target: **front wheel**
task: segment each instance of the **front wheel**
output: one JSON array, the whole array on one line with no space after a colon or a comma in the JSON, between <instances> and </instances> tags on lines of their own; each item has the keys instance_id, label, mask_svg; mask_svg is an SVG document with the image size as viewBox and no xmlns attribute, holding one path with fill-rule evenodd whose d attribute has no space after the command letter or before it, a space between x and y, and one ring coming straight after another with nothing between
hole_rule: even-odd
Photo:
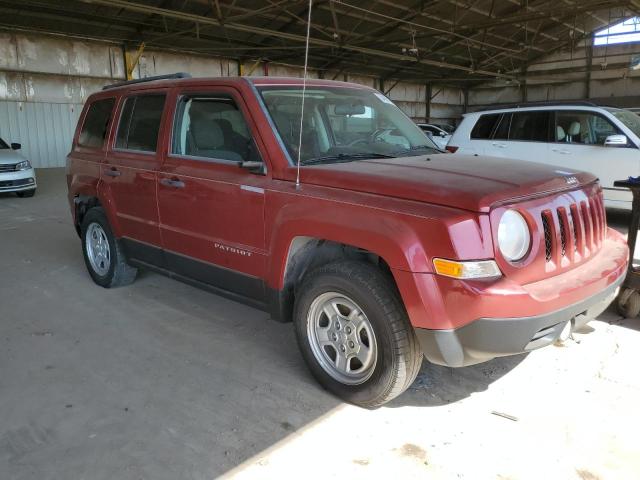
<instances>
[{"instance_id":1,"label":"front wheel","mask_svg":"<svg viewBox=\"0 0 640 480\"><path fill-rule=\"evenodd\" d=\"M323 266L306 275L297 292L294 317L296 333L301 351L312 373L323 386L344 400L368 408L380 406L399 395L413 383L421 365L422 355L418 343L403 306L391 282L374 266L364 262L346 261Z\"/></svg>"}]
</instances>

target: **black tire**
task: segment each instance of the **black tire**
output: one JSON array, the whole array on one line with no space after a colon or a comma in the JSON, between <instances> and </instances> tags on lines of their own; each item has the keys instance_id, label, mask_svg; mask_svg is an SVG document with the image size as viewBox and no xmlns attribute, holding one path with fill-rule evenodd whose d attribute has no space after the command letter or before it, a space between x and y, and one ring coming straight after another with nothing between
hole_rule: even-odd
<instances>
[{"instance_id":1,"label":"black tire","mask_svg":"<svg viewBox=\"0 0 640 480\"><path fill-rule=\"evenodd\" d=\"M112 288L127 285L131 283L135 280L137 273L137 269L129 265L126 260L125 256L119 243L113 234L106 216L101 207L94 207L87 212L83 219L81 226L81 236L84 261L88 271L95 283L105 288ZM87 232L92 223L98 224L102 229L106 235L110 252L110 258L109 267L105 274L102 275L94 269L88 257L87 244Z\"/></svg>"},{"instance_id":2,"label":"black tire","mask_svg":"<svg viewBox=\"0 0 640 480\"><path fill-rule=\"evenodd\" d=\"M629 291L625 289L627 291L622 291L619 295L616 301L616 305L618 313L625 318L631 319L637 317L640 312L640 293L636 291Z\"/></svg>"},{"instance_id":3,"label":"black tire","mask_svg":"<svg viewBox=\"0 0 640 480\"><path fill-rule=\"evenodd\" d=\"M17 196L21 198L25 198L32 197L35 195L36 189L33 189L29 190L25 190L17 192L16 193Z\"/></svg>"},{"instance_id":4,"label":"black tire","mask_svg":"<svg viewBox=\"0 0 640 480\"><path fill-rule=\"evenodd\" d=\"M294 322L298 343L304 358L313 375L326 389L348 402L367 408L375 408L395 398L407 389L414 381L419 371L423 356L418 342L403 305L391 280L384 276L379 269L370 264L356 261L343 261L322 266L307 274L296 292L296 299L294 309ZM353 300L365 314L374 332L377 345L377 358L371 374L364 382L356 385L343 383L330 376L316 358L311 347L307 327L309 310L317 297L328 292L336 292Z\"/></svg>"}]
</instances>

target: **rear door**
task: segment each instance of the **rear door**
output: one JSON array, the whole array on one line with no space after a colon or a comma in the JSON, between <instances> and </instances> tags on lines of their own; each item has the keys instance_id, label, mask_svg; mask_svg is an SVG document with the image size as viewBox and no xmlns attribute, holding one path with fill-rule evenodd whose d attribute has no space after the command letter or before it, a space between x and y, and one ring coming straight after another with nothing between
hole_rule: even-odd
<instances>
[{"instance_id":1,"label":"rear door","mask_svg":"<svg viewBox=\"0 0 640 480\"><path fill-rule=\"evenodd\" d=\"M494 156L536 162L544 161L547 156L549 144L551 111L546 110L527 110L503 114L494 131L491 142L491 146L485 153Z\"/></svg>"},{"instance_id":2,"label":"rear door","mask_svg":"<svg viewBox=\"0 0 640 480\"><path fill-rule=\"evenodd\" d=\"M261 162L263 149L253 123L241 97L231 87L217 87L213 92L187 88L178 90L171 102L174 107L173 125L168 154L159 173L158 188L158 200L162 238L168 268L180 274L229 292L260 301L264 300L263 280L265 273L266 257L264 216L265 190L269 180L266 168L250 170L239 165L244 161Z\"/></svg>"},{"instance_id":3,"label":"rear door","mask_svg":"<svg viewBox=\"0 0 640 480\"><path fill-rule=\"evenodd\" d=\"M101 178L109 190L114 209L129 256L153 264L161 264L161 241L158 217L156 190L156 174L160 166L159 155L159 138L166 96L166 92L161 90L150 90L124 97L120 103L115 141L104 165Z\"/></svg>"},{"instance_id":4,"label":"rear door","mask_svg":"<svg viewBox=\"0 0 640 480\"><path fill-rule=\"evenodd\" d=\"M608 207L630 208L631 200L631 194L628 190L615 188L612 183L616 180L625 179L630 176L636 176L640 174L640 152L636 146L631 143L626 147L604 147L606 136L623 133L613 122L604 115L598 112L586 110L558 110L555 114L555 124L556 138L550 149L549 162L553 164L590 172L598 177L604 189L605 200Z\"/></svg>"}]
</instances>

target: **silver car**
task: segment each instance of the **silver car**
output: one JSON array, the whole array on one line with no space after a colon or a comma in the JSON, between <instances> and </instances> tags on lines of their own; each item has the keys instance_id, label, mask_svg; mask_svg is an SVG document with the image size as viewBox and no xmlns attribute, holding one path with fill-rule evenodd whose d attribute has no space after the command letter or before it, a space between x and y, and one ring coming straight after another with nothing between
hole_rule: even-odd
<instances>
[{"instance_id":1,"label":"silver car","mask_svg":"<svg viewBox=\"0 0 640 480\"><path fill-rule=\"evenodd\" d=\"M15 143L7 144L4 140L0 138L0 192L14 192L20 197L32 197L35 193L37 185L35 171L29 161L22 156L17 151L21 149L21 144Z\"/></svg>"}]
</instances>

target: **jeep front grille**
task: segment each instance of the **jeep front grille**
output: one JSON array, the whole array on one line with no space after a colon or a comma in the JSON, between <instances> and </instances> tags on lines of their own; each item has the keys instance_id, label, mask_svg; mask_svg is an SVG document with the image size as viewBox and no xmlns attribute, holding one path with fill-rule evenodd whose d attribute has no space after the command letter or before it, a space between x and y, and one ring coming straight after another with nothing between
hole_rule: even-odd
<instances>
[{"instance_id":1,"label":"jeep front grille","mask_svg":"<svg viewBox=\"0 0 640 480\"><path fill-rule=\"evenodd\" d=\"M599 250L605 237L606 227L606 216L602 195L596 195L584 200L553 209L542 210L541 218L545 244L545 258L547 262L554 262L557 266L565 259L572 263L592 255Z\"/></svg>"},{"instance_id":2,"label":"jeep front grille","mask_svg":"<svg viewBox=\"0 0 640 480\"><path fill-rule=\"evenodd\" d=\"M546 261L551 261L552 257L553 249L553 237L551 224L554 222L551 218L551 211L544 211L542 214L542 222L544 230L545 250L545 255Z\"/></svg>"}]
</instances>

